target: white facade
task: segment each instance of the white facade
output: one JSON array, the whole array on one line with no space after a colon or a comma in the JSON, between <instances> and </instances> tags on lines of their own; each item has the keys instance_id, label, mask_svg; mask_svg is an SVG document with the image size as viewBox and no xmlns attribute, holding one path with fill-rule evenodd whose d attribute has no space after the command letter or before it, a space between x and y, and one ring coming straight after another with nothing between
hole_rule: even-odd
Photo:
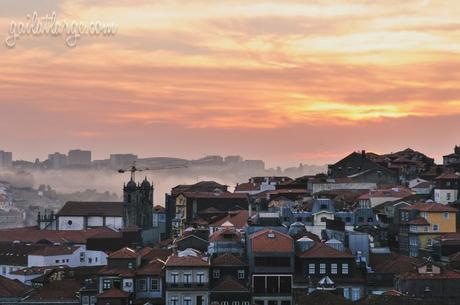
<instances>
[{"instance_id":1,"label":"white facade","mask_svg":"<svg viewBox=\"0 0 460 305\"><path fill-rule=\"evenodd\" d=\"M113 216L58 216L58 230L83 230L89 227L107 227L116 230L120 230L123 226L123 217Z\"/></svg>"},{"instance_id":2,"label":"white facade","mask_svg":"<svg viewBox=\"0 0 460 305\"><path fill-rule=\"evenodd\" d=\"M55 255L28 255L28 267L46 267L51 266L66 265L70 267L95 266L107 265L107 254L102 251L98 251L86 250L86 246L81 246L74 251L75 252L69 254Z\"/></svg>"},{"instance_id":3,"label":"white facade","mask_svg":"<svg viewBox=\"0 0 460 305\"><path fill-rule=\"evenodd\" d=\"M342 183L329 182L327 183L313 183L312 186L312 194L317 193L323 191L327 191L343 189L350 189L375 190L377 187L376 183L366 183L362 182Z\"/></svg>"},{"instance_id":4,"label":"white facade","mask_svg":"<svg viewBox=\"0 0 460 305\"><path fill-rule=\"evenodd\" d=\"M438 203L447 204L456 201L458 197L458 190L454 189L435 189L434 192L434 201Z\"/></svg>"},{"instance_id":5,"label":"white facade","mask_svg":"<svg viewBox=\"0 0 460 305\"><path fill-rule=\"evenodd\" d=\"M209 268L200 268L196 267L192 268L185 268L166 268L166 282L167 286L166 295L166 304L173 304L176 300L178 305L197 305L199 300L201 300L201 304L208 305L209 303L209 293L207 288L209 283ZM183 285L188 283L192 286L188 289L180 288L176 290L173 286L183 287Z\"/></svg>"}]
</instances>

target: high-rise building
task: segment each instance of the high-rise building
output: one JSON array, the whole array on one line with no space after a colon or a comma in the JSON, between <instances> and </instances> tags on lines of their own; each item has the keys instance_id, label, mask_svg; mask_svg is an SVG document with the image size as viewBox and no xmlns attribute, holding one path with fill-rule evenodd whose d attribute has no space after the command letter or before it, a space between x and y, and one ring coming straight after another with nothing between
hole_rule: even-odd
<instances>
[{"instance_id":1,"label":"high-rise building","mask_svg":"<svg viewBox=\"0 0 460 305\"><path fill-rule=\"evenodd\" d=\"M1 150L0 151L0 168L11 168L12 166L12 152L8 152Z\"/></svg>"},{"instance_id":2,"label":"high-rise building","mask_svg":"<svg viewBox=\"0 0 460 305\"><path fill-rule=\"evenodd\" d=\"M48 157L48 161L50 165L51 168L55 169L59 169L65 167L67 164L67 156L58 152L53 153L55 154L49 154Z\"/></svg>"},{"instance_id":3,"label":"high-rise building","mask_svg":"<svg viewBox=\"0 0 460 305\"><path fill-rule=\"evenodd\" d=\"M131 154L111 154L110 157L110 167L116 169L132 166L137 159L137 155Z\"/></svg>"},{"instance_id":4,"label":"high-rise building","mask_svg":"<svg viewBox=\"0 0 460 305\"><path fill-rule=\"evenodd\" d=\"M76 149L77 150L70 150L68 154L67 163L70 166L87 166L91 165L91 151L88 151Z\"/></svg>"}]
</instances>

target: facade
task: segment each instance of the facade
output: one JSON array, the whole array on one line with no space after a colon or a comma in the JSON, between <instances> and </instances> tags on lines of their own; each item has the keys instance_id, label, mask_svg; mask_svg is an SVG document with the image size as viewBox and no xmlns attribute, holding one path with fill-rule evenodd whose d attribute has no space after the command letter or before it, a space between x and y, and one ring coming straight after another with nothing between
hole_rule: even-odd
<instances>
[{"instance_id":1,"label":"facade","mask_svg":"<svg viewBox=\"0 0 460 305\"><path fill-rule=\"evenodd\" d=\"M292 285L295 261L293 240L289 235L270 229L264 229L252 234L249 238L248 255L252 293L252 300L253 304L262 305L288 305L292 304Z\"/></svg>"},{"instance_id":2,"label":"facade","mask_svg":"<svg viewBox=\"0 0 460 305\"><path fill-rule=\"evenodd\" d=\"M171 255L167 260L165 265L166 269L165 277L166 281L166 295L165 300L167 304L176 305L209 305L209 263L207 259L196 253L186 253L181 255Z\"/></svg>"},{"instance_id":3,"label":"facade","mask_svg":"<svg viewBox=\"0 0 460 305\"><path fill-rule=\"evenodd\" d=\"M11 168L12 166L12 152L8 152L1 150L0 151L0 169L4 169Z\"/></svg>"},{"instance_id":4,"label":"facade","mask_svg":"<svg viewBox=\"0 0 460 305\"><path fill-rule=\"evenodd\" d=\"M420 255L420 250L429 251L433 245L434 239L445 233L452 233L456 232L456 217L457 209L438 203L422 203L404 207L399 209L399 217L400 223L398 240L401 253L415 257Z\"/></svg>"},{"instance_id":5,"label":"facade","mask_svg":"<svg viewBox=\"0 0 460 305\"><path fill-rule=\"evenodd\" d=\"M136 226L142 229L151 229L153 220L153 186L145 178L139 186L131 179L123 189L124 194L123 199L123 223L124 227Z\"/></svg>"},{"instance_id":6,"label":"facade","mask_svg":"<svg viewBox=\"0 0 460 305\"><path fill-rule=\"evenodd\" d=\"M91 166L91 151L87 151L78 149L74 150L70 150L68 153L67 164L72 167Z\"/></svg>"},{"instance_id":7,"label":"facade","mask_svg":"<svg viewBox=\"0 0 460 305\"><path fill-rule=\"evenodd\" d=\"M443 204L453 203L459 199L460 181L460 174L456 173L445 173L435 178L436 186L434 190L434 198L435 202L439 202Z\"/></svg>"}]
</instances>

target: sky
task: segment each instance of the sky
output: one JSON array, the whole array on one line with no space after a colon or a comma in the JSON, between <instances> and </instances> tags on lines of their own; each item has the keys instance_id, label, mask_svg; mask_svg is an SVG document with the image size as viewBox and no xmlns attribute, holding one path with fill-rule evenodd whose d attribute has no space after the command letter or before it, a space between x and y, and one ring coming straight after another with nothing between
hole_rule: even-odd
<instances>
[{"instance_id":1,"label":"sky","mask_svg":"<svg viewBox=\"0 0 460 305\"><path fill-rule=\"evenodd\" d=\"M13 159L44 159L48 153L76 148L91 149L95 159L107 158L109 154L133 152L141 156L168 156L195 158L210 154L239 154L248 159L265 159L268 165L324 164L333 162L353 151L364 149L378 153L394 152L409 147L419 150L441 161L442 155L450 153L460 140L460 4L456 1L398 0L374 1L224 0L216 1L194 0L145 1L141 0L6 0L0 2L0 122L0 150L13 151ZM58 21L75 21L87 24L98 21L117 26L116 34L109 36L81 36L75 47L67 47L65 37L47 35L18 37L14 48L7 48L5 43L12 23L27 22L26 15L35 11L40 18L55 11Z\"/></svg>"}]
</instances>

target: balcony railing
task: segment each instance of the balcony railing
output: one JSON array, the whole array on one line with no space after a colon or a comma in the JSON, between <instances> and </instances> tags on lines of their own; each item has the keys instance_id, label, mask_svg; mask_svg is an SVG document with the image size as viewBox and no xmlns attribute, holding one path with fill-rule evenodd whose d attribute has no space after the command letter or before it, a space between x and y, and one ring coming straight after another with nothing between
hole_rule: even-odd
<instances>
[{"instance_id":1,"label":"balcony railing","mask_svg":"<svg viewBox=\"0 0 460 305\"><path fill-rule=\"evenodd\" d=\"M208 283L198 283L194 282L196 283L166 283L166 287L169 289L207 289L208 287Z\"/></svg>"}]
</instances>

